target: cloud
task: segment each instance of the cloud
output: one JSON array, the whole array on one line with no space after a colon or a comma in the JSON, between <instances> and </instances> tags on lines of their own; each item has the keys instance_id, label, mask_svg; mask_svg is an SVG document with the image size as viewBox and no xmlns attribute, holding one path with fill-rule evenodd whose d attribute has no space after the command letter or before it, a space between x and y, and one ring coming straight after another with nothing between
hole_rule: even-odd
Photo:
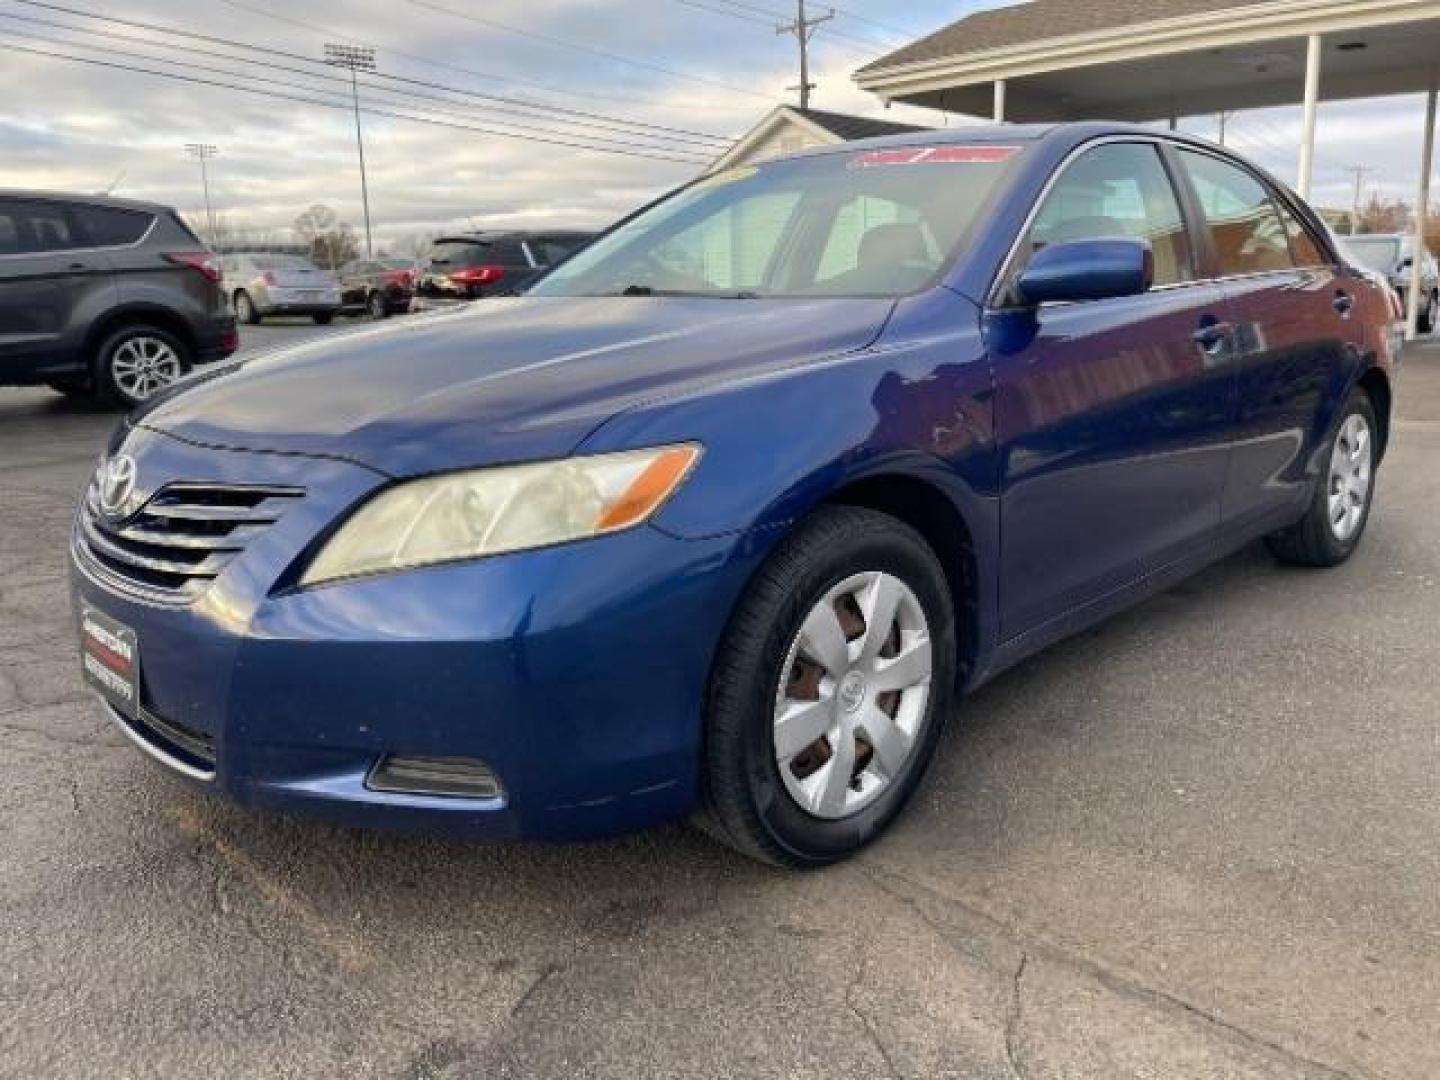
<instances>
[{"instance_id":1,"label":"cloud","mask_svg":"<svg viewBox=\"0 0 1440 1080\"><path fill-rule=\"evenodd\" d=\"M386 92L364 92L369 108L422 113L457 124L529 131L529 138L510 138L369 115L362 117L373 218L381 241L440 228L537 224L598 227L694 175L699 166L545 144L541 137L580 142L603 137L706 160L722 147L683 142L650 128L598 131L598 118L539 116L512 102L486 101L445 87L702 133L738 137L781 99L796 80L795 45L753 8L787 9L791 0L760 0L731 18L672 0L422 0L345 0L305 5L276 0L118 0L95 11L318 59L327 40L374 44L382 71L418 82L387 84ZM0 0L0 41L229 82L240 89L203 86L6 50L0 73L6 116L0 123L0 186L98 191L121 179L116 193L172 204L198 221L202 204L198 167L181 150L185 142L206 141L221 147L210 173L215 208L233 222L281 230L313 202L328 203L357 228L361 217L353 117L348 109L276 99L259 90L346 103L344 84L322 80L340 73L272 54L247 57L301 70L285 71L164 47L165 34L104 24ZM875 22L842 16L821 30L813 49L816 106L933 124L944 120L929 109L885 108L851 83L852 70L905 40L889 23L923 32L985 3L917 0L902 7L879 0L849 0L846 8ZM1321 200L1348 206L1351 162L1373 164L1379 191L1410 197L1418 154L1420 115L1414 98L1323 107L1318 189ZM1241 114L1232 124L1235 143L1287 180L1294 176L1296 109ZM582 45L568 48L438 12L428 3ZM5 19L7 14L107 30L109 39ZM147 53L145 62L116 58L115 49ZM197 49L233 54L220 43L194 42ZM165 62L161 57L210 69L209 74ZM636 66L585 49L639 59ZM16 37L16 33L44 36L63 45ZM441 102L402 97L406 93L433 95Z\"/></svg>"}]
</instances>

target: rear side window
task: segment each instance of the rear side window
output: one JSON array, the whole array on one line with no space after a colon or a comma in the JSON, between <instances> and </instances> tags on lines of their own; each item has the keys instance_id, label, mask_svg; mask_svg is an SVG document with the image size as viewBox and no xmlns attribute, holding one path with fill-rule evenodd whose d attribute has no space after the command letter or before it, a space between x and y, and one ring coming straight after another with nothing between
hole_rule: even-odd
<instances>
[{"instance_id":1,"label":"rear side window","mask_svg":"<svg viewBox=\"0 0 1440 1080\"><path fill-rule=\"evenodd\" d=\"M562 261L587 241L582 238L551 238L536 238L529 241L530 249L541 265L552 266Z\"/></svg>"},{"instance_id":2,"label":"rear side window","mask_svg":"<svg viewBox=\"0 0 1440 1080\"><path fill-rule=\"evenodd\" d=\"M531 261L526 257L520 241L498 241L487 245L487 261L507 266L529 267Z\"/></svg>"},{"instance_id":3,"label":"rear side window","mask_svg":"<svg viewBox=\"0 0 1440 1080\"><path fill-rule=\"evenodd\" d=\"M488 246L474 242L473 241L439 241L432 245L428 257L430 263L438 266L461 267L479 265L486 261L485 250Z\"/></svg>"},{"instance_id":4,"label":"rear side window","mask_svg":"<svg viewBox=\"0 0 1440 1080\"><path fill-rule=\"evenodd\" d=\"M1031 252L1051 244L1083 240L1130 238L1149 241L1154 253L1156 285L1178 284L1196 279L1195 266L1177 195L1155 147L1147 143L1116 143L1103 145L1083 154L1067 169L1051 189L1035 219L1029 239Z\"/></svg>"},{"instance_id":5,"label":"rear side window","mask_svg":"<svg viewBox=\"0 0 1440 1080\"><path fill-rule=\"evenodd\" d=\"M153 220L152 215L142 211L96 206L92 207L77 207L76 214L89 246L104 247L131 245L140 240L149 229Z\"/></svg>"},{"instance_id":6,"label":"rear side window","mask_svg":"<svg viewBox=\"0 0 1440 1080\"><path fill-rule=\"evenodd\" d=\"M18 201L0 202L0 254L29 254L71 249L83 246L76 236L72 218L64 206L58 204Z\"/></svg>"},{"instance_id":7,"label":"rear side window","mask_svg":"<svg viewBox=\"0 0 1440 1080\"><path fill-rule=\"evenodd\" d=\"M1182 149L1180 155L1196 189L1202 207L1207 217L1223 276L1255 274L1293 268L1289 234L1267 189L1245 170L1210 155Z\"/></svg>"}]
</instances>

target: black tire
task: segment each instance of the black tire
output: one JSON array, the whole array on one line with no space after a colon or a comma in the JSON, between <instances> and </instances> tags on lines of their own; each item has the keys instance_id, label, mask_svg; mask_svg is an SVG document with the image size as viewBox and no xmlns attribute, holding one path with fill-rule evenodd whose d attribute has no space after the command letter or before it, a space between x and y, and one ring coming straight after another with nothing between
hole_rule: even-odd
<instances>
[{"instance_id":1,"label":"black tire","mask_svg":"<svg viewBox=\"0 0 1440 1080\"><path fill-rule=\"evenodd\" d=\"M334 317L334 313L317 313L312 316L314 323L323 326L330 325L333 321Z\"/></svg>"},{"instance_id":2,"label":"black tire","mask_svg":"<svg viewBox=\"0 0 1440 1080\"><path fill-rule=\"evenodd\" d=\"M371 293L367 300L366 308L369 316L372 320L379 321L387 318L391 315L390 305L382 293L377 291Z\"/></svg>"},{"instance_id":3,"label":"black tire","mask_svg":"<svg viewBox=\"0 0 1440 1080\"><path fill-rule=\"evenodd\" d=\"M233 305L237 320L247 325L259 325L262 320L262 315L247 292L239 289L233 296Z\"/></svg>"},{"instance_id":4,"label":"black tire","mask_svg":"<svg viewBox=\"0 0 1440 1080\"><path fill-rule=\"evenodd\" d=\"M177 379L190 371L193 365L193 358L190 348L180 339L168 331L149 324L131 324L116 330L100 343L93 360L93 381L101 398L109 403L128 409L134 408L170 384L162 385L143 395L138 395L118 381L115 368L117 356L126 344L141 339L157 341L172 350L180 371L173 377Z\"/></svg>"},{"instance_id":5,"label":"black tire","mask_svg":"<svg viewBox=\"0 0 1440 1080\"><path fill-rule=\"evenodd\" d=\"M1426 306L1419 314L1417 329L1418 333L1429 334L1434 330L1437 305L1440 305L1440 295L1432 293Z\"/></svg>"},{"instance_id":6,"label":"black tire","mask_svg":"<svg viewBox=\"0 0 1440 1080\"><path fill-rule=\"evenodd\" d=\"M728 624L713 667L706 705L701 811L696 823L719 840L758 860L789 867L818 867L849 857L882 832L907 803L932 758L950 704L955 681L956 653L954 617L945 575L932 550L918 533L895 518L871 510L838 506L821 509L795 529L756 574ZM792 797L780 772L773 745L775 693L799 626L830 590L852 575L877 570L900 578L918 601L929 630L932 649L930 695L903 765L875 800L847 817L825 818L812 815Z\"/></svg>"},{"instance_id":7,"label":"black tire","mask_svg":"<svg viewBox=\"0 0 1440 1080\"><path fill-rule=\"evenodd\" d=\"M1322 472L1316 483L1311 503L1304 517L1293 526L1269 536L1266 541L1270 551L1280 562L1301 566L1325 568L1336 566L1346 561L1359 545L1367 526L1373 501L1377 475L1378 427L1373 406L1368 394L1356 387L1342 409L1322 463ZM1340 535L1330 513L1330 499L1332 488L1331 461L1346 425L1356 415L1363 418L1369 432L1369 483L1357 525L1347 535Z\"/></svg>"}]
</instances>

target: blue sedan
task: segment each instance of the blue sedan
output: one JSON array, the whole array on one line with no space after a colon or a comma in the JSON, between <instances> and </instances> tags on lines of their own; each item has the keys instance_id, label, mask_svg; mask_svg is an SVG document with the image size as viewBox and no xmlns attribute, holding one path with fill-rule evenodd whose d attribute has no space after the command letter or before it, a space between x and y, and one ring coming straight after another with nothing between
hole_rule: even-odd
<instances>
[{"instance_id":1,"label":"blue sedan","mask_svg":"<svg viewBox=\"0 0 1440 1080\"><path fill-rule=\"evenodd\" d=\"M227 367L151 404L116 431L74 521L73 578L85 674L118 727L144 752L200 785L255 806L317 811L343 821L498 838L575 838L611 834L689 815L746 854L786 865L819 865L849 856L892 822L919 785L956 698L1028 655L1262 537L1281 561L1323 568L1344 562L1361 542L1389 432L1398 307L1386 283L1350 263L1311 209L1261 171L1212 144L1148 129L1092 124L932 132L832 148L706 176L624 220L524 296L297 347Z\"/></svg>"}]
</instances>

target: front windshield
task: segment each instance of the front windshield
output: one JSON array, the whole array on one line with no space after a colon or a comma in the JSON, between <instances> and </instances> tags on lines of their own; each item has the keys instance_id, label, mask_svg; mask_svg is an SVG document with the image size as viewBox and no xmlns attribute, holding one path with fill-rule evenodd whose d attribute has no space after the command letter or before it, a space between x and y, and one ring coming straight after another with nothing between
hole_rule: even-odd
<instances>
[{"instance_id":1,"label":"front windshield","mask_svg":"<svg viewBox=\"0 0 1440 1080\"><path fill-rule=\"evenodd\" d=\"M922 288L947 266L1020 149L1012 146L971 144L831 153L729 170L697 181L630 220L564 263L529 292L547 296L668 295L734 297L897 296Z\"/></svg>"},{"instance_id":2,"label":"front windshield","mask_svg":"<svg viewBox=\"0 0 1440 1080\"><path fill-rule=\"evenodd\" d=\"M1394 238L1369 238L1361 236L1343 237L1343 245L1364 267L1386 273L1392 270L1400 258L1400 242Z\"/></svg>"}]
</instances>

